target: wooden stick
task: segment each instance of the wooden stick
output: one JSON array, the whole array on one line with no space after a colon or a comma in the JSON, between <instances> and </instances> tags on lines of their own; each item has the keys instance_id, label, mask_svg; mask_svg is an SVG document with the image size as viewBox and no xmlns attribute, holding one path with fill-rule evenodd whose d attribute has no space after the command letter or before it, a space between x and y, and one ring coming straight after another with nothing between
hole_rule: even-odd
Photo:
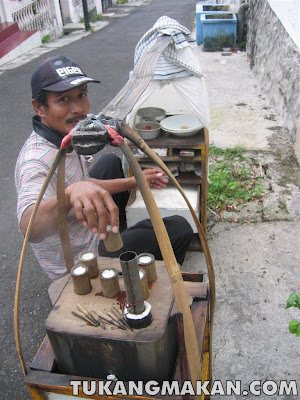
<instances>
[{"instance_id":1,"label":"wooden stick","mask_svg":"<svg viewBox=\"0 0 300 400\"><path fill-rule=\"evenodd\" d=\"M119 317L124 324L132 331L133 331L133 328L128 324L125 316L119 312L119 311L113 304L112 309L112 311L116 316L119 315Z\"/></svg>"},{"instance_id":2,"label":"wooden stick","mask_svg":"<svg viewBox=\"0 0 300 400\"><path fill-rule=\"evenodd\" d=\"M127 329L127 328L121 320L112 313L113 312L108 311L107 314L110 317L116 322L118 323L120 327Z\"/></svg>"},{"instance_id":3,"label":"wooden stick","mask_svg":"<svg viewBox=\"0 0 300 400\"><path fill-rule=\"evenodd\" d=\"M77 304L77 306L78 310L82 312L86 317L98 325L99 325L99 322L93 318L93 316L85 309L79 304Z\"/></svg>"},{"instance_id":4,"label":"wooden stick","mask_svg":"<svg viewBox=\"0 0 300 400\"><path fill-rule=\"evenodd\" d=\"M106 330L106 327L104 321L99 317L95 311L91 311L90 314L98 323L99 321L100 326L105 330ZM96 315L96 317L93 316Z\"/></svg>"},{"instance_id":5,"label":"wooden stick","mask_svg":"<svg viewBox=\"0 0 300 400\"><path fill-rule=\"evenodd\" d=\"M107 322L117 327L117 328L124 329L126 328L121 328L119 324L116 323L113 319L108 316L104 314L100 311L96 311L96 312L98 315L99 316Z\"/></svg>"},{"instance_id":6,"label":"wooden stick","mask_svg":"<svg viewBox=\"0 0 300 400\"><path fill-rule=\"evenodd\" d=\"M73 310L72 309L72 314L77 317L90 324L91 325L95 326L96 327L100 325L93 322L85 316Z\"/></svg>"}]
</instances>

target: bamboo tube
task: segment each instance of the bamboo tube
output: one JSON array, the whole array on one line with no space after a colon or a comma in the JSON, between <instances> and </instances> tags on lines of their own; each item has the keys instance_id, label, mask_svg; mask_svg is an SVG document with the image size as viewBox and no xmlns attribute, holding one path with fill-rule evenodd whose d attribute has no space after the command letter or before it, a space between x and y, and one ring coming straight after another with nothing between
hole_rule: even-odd
<instances>
[{"instance_id":1,"label":"bamboo tube","mask_svg":"<svg viewBox=\"0 0 300 400\"><path fill-rule=\"evenodd\" d=\"M123 246L123 242L121 237L120 232L114 233L111 231L110 226L111 225L108 225L107 230L107 235L105 239L104 240L104 244L107 251L112 252L120 250Z\"/></svg>"},{"instance_id":2,"label":"bamboo tube","mask_svg":"<svg viewBox=\"0 0 300 400\"><path fill-rule=\"evenodd\" d=\"M178 311L183 313L185 336L185 342L187 350L187 355L193 388L196 389L197 380L201 380L202 372L202 363L200 357L195 328L188 300L181 273L171 245L170 240L149 186L137 162L127 144L123 143L121 148L134 173L135 178L137 182L147 208L156 236L171 282ZM131 134L130 140L135 137ZM201 397L195 396L196 399ZM125 133L127 133L127 125Z\"/></svg>"},{"instance_id":3,"label":"bamboo tube","mask_svg":"<svg viewBox=\"0 0 300 400\"><path fill-rule=\"evenodd\" d=\"M81 265L85 265L88 269L88 274L90 279L93 279L99 276L99 271L98 266L97 257L93 252L87 251L89 252L82 252L79 257L79 261Z\"/></svg>"},{"instance_id":4,"label":"bamboo tube","mask_svg":"<svg viewBox=\"0 0 300 400\"><path fill-rule=\"evenodd\" d=\"M117 296L120 292L118 273L114 268L106 268L108 269L101 270L100 273L100 279L102 291L102 293L104 297L113 298Z\"/></svg>"},{"instance_id":5,"label":"bamboo tube","mask_svg":"<svg viewBox=\"0 0 300 400\"><path fill-rule=\"evenodd\" d=\"M74 265L74 260L71 245L70 243L68 227L66 218L65 203L65 170L66 150L62 152L61 160L58 166L57 179L57 196L58 218L58 227L63 253L67 271L70 273L71 269Z\"/></svg>"},{"instance_id":6,"label":"bamboo tube","mask_svg":"<svg viewBox=\"0 0 300 400\"><path fill-rule=\"evenodd\" d=\"M79 295L85 295L91 292L91 286L90 279L88 275L88 269L86 266L80 265L75 265L71 270L72 281L73 283L74 288L74 292Z\"/></svg>"},{"instance_id":7,"label":"bamboo tube","mask_svg":"<svg viewBox=\"0 0 300 400\"><path fill-rule=\"evenodd\" d=\"M148 282L146 273L143 269L139 269L140 280L141 282L143 297L145 301L149 296Z\"/></svg>"},{"instance_id":8,"label":"bamboo tube","mask_svg":"<svg viewBox=\"0 0 300 400\"><path fill-rule=\"evenodd\" d=\"M138 262L139 268L142 268L146 272L148 283L150 283L154 282L157 278L155 259L153 255L149 253L140 253L138 257Z\"/></svg>"}]
</instances>

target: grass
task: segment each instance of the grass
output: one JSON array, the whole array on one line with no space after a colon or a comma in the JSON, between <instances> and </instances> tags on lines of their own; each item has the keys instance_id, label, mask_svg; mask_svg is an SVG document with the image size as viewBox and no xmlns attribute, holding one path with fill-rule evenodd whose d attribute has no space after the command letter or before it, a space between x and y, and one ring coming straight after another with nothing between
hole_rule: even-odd
<instances>
[{"instance_id":1,"label":"grass","mask_svg":"<svg viewBox=\"0 0 300 400\"><path fill-rule=\"evenodd\" d=\"M205 36L203 45L205 51L222 51L224 47L228 47L233 48L235 45L235 37L233 33L229 34L228 34L221 32L214 36Z\"/></svg>"},{"instance_id":2,"label":"grass","mask_svg":"<svg viewBox=\"0 0 300 400\"><path fill-rule=\"evenodd\" d=\"M44 35L41 40L42 42L42 44L50 42L51 38L51 35L49 34L45 35Z\"/></svg>"},{"instance_id":3,"label":"grass","mask_svg":"<svg viewBox=\"0 0 300 400\"><path fill-rule=\"evenodd\" d=\"M95 10L91 10L88 12L89 16L89 22L96 22L102 19L103 18L102 14L96 14ZM80 22L83 23L85 22L85 20L83 16L81 19L80 17Z\"/></svg>"},{"instance_id":4,"label":"grass","mask_svg":"<svg viewBox=\"0 0 300 400\"><path fill-rule=\"evenodd\" d=\"M229 148L225 150L212 146L211 145L210 150L211 163L209 173L208 198L208 207L220 213L226 209L230 210L234 209L239 205L256 199L262 197L264 190L262 183L262 178L257 176L253 172L253 165L251 160L245 156L245 150L241 147Z\"/></svg>"}]
</instances>

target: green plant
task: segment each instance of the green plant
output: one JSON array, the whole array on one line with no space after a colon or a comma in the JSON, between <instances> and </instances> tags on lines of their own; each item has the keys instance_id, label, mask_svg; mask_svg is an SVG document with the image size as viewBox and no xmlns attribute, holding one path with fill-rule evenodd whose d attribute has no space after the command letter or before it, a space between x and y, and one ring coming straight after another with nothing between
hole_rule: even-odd
<instances>
[{"instance_id":1,"label":"green plant","mask_svg":"<svg viewBox=\"0 0 300 400\"><path fill-rule=\"evenodd\" d=\"M230 11L230 6L228 5L203 5L203 11Z\"/></svg>"},{"instance_id":2,"label":"green plant","mask_svg":"<svg viewBox=\"0 0 300 400\"><path fill-rule=\"evenodd\" d=\"M127 2L127 0L117 0L116 3L119 4L126 4Z\"/></svg>"},{"instance_id":3,"label":"green plant","mask_svg":"<svg viewBox=\"0 0 300 400\"><path fill-rule=\"evenodd\" d=\"M208 207L212 209L221 211L227 208L233 208L231 207L262 197L264 189L261 180L261 178L253 177L252 170L249 166L250 160L244 155L245 149L241 147L228 148L225 150L212 146L210 149L210 156L213 161L210 166L208 192Z\"/></svg>"},{"instance_id":4,"label":"green plant","mask_svg":"<svg viewBox=\"0 0 300 400\"><path fill-rule=\"evenodd\" d=\"M49 42L50 42L51 38L51 35L49 34L45 35L44 35L41 40L42 40L42 44Z\"/></svg>"},{"instance_id":5,"label":"green plant","mask_svg":"<svg viewBox=\"0 0 300 400\"><path fill-rule=\"evenodd\" d=\"M287 301L286 309L289 308L294 307L300 309L300 293L297 294L293 292L294 293L291 293ZM300 337L300 321L293 320L289 322L289 329L290 333L294 334L298 337Z\"/></svg>"},{"instance_id":6,"label":"green plant","mask_svg":"<svg viewBox=\"0 0 300 400\"><path fill-rule=\"evenodd\" d=\"M236 48L239 50L245 51L246 49L246 42L244 41L240 41L242 42L237 42L236 44Z\"/></svg>"},{"instance_id":7,"label":"green plant","mask_svg":"<svg viewBox=\"0 0 300 400\"><path fill-rule=\"evenodd\" d=\"M98 14L97 15L96 10L90 10L88 13L89 17L89 21L92 22L96 22L102 19L103 18L102 14ZM80 22L83 23L85 22L85 20L83 16L81 19L80 17Z\"/></svg>"},{"instance_id":8,"label":"green plant","mask_svg":"<svg viewBox=\"0 0 300 400\"><path fill-rule=\"evenodd\" d=\"M226 47L234 47L235 43L235 37L233 33L230 34L220 33L215 36L205 36L204 39L204 50L209 51L221 51Z\"/></svg>"}]
</instances>

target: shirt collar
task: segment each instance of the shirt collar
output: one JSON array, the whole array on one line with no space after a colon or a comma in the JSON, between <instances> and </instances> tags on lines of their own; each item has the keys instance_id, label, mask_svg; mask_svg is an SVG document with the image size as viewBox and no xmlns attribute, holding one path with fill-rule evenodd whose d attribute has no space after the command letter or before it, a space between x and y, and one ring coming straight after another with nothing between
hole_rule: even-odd
<instances>
[{"instance_id":1,"label":"shirt collar","mask_svg":"<svg viewBox=\"0 0 300 400\"><path fill-rule=\"evenodd\" d=\"M63 139L63 136L42 123L40 117L36 115L32 118L33 125L33 129L35 133L47 140L53 144L58 148L60 148L62 139ZM70 145L67 152L69 153L73 151L72 145L71 147Z\"/></svg>"}]
</instances>

